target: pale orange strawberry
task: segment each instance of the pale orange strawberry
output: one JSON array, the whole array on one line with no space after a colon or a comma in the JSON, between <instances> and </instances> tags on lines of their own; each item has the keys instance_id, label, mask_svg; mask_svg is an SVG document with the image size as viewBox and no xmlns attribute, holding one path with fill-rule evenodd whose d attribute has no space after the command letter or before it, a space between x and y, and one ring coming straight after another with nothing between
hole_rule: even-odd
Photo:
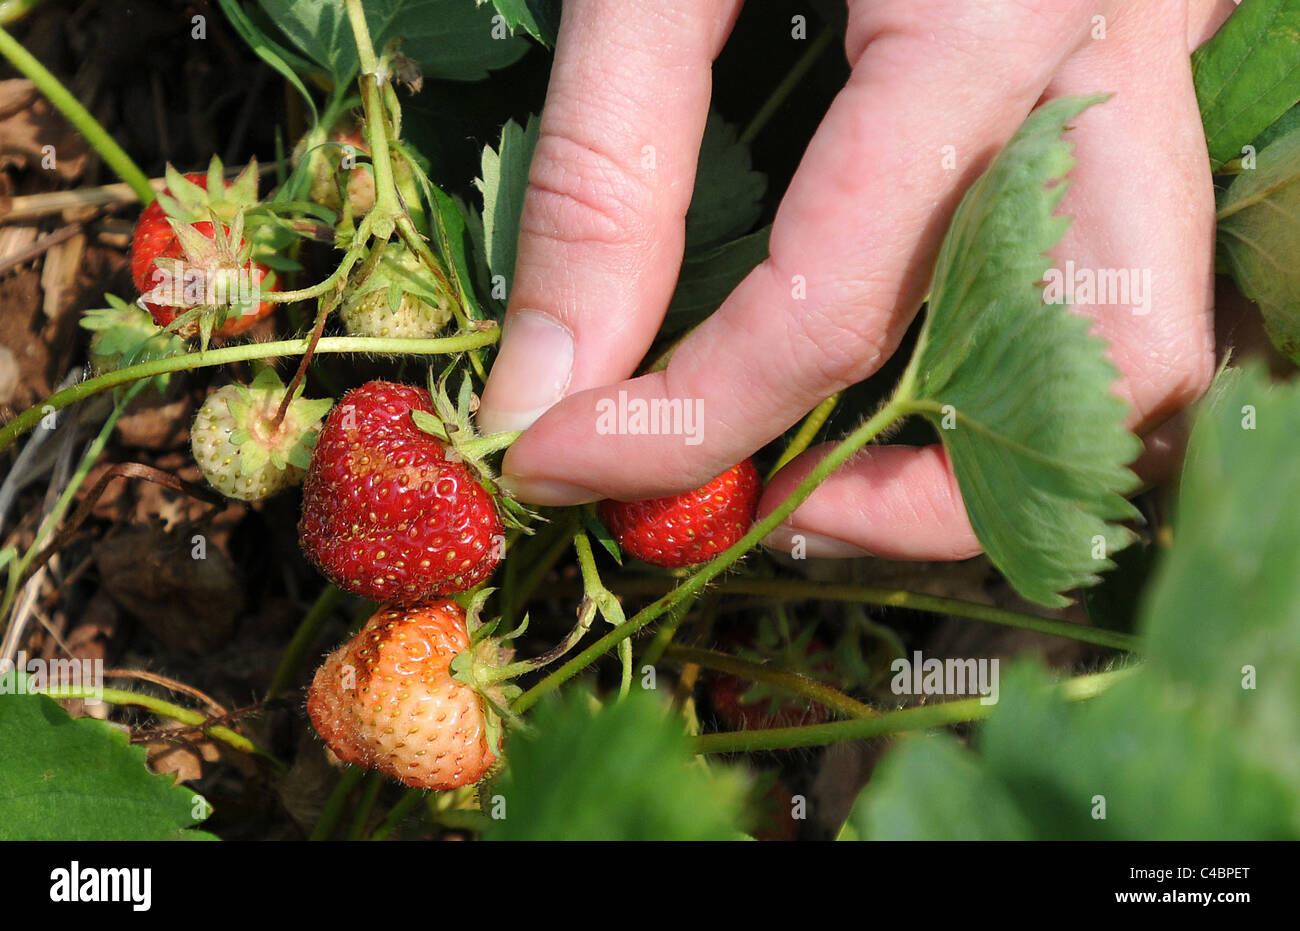
<instances>
[{"instance_id":1,"label":"pale orange strawberry","mask_svg":"<svg viewBox=\"0 0 1300 931\"><path fill-rule=\"evenodd\" d=\"M491 740L483 699L473 688L453 678L449 667L453 658L470 647L465 610L453 602L442 600L406 607L382 607L353 638L331 654L319 669L309 690L308 713L316 730L341 760L361 767L372 768L413 787L446 791L480 781L500 752L498 729Z\"/></svg>"}]
</instances>

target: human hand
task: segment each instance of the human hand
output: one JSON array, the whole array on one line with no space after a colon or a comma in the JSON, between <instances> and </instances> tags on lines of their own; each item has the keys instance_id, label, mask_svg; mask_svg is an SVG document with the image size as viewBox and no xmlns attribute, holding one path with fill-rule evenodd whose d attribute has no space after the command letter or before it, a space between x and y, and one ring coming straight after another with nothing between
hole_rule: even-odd
<instances>
[{"instance_id":1,"label":"human hand","mask_svg":"<svg viewBox=\"0 0 1300 931\"><path fill-rule=\"evenodd\" d=\"M1148 438L1139 471L1158 472L1170 443L1159 426L1205 390L1213 371L1212 291L1214 198L1188 56L1234 9L1230 0L1150 0L1142 4L1062 0L974 5L964 0L861 0L851 3L846 48L853 72L818 129L782 201L770 235L770 255L677 350L665 370L627 381L660 327L682 257L685 219L710 95L710 67L739 9L736 0L608 3L568 0L524 209L505 336L477 416L483 431L528 429L505 456L502 484L527 502L560 506L603 498L642 499L695 488L782 433L822 399L872 375L894 351L923 299L939 245L960 197L1041 99L1110 91L1112 99L1083 113L1071 135L1077 161L1061 211L1076 219L1051 256L1058 267L1150 271L1150 293L1139 303L1078 305L1106 341L1121 374L1114 390L1131 405L1128 425ZM942 447L872 446L825 481L766 542L781 547L801 533L809 556L871 553L890 558L959 559L980 551ZM629 399L678 399L703 405L702 444L688 446L680 436L598 434L596 403L624 391ZM812 449L783 469L766 490L760 512L776 507L827 450ZM805 300L791 293L795 275L807 282ZM641 168L646 145L655 148L655 168ZM1096 16L1104 17L1105 38L1094 38Z\"/></svg>"}]
</instances>

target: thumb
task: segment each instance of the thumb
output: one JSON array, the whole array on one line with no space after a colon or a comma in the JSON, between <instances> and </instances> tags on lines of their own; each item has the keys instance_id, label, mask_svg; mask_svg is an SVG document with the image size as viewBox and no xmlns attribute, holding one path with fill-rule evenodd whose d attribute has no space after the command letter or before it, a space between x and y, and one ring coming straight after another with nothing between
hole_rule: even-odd
<instances>
[{"instance_id":1,"label":"thumb","mask_svg":"<svg viewBox=\"0 0 1300 931\"><path fill-rule=\"evenodd\" d=\"M554 64L522 213L514 281L501 346L482 399L477 421L484 433L525 429L567 394L625 379L648 350L669 302L683 252L684 227L711 90L711 64L734 20L739 0L632 0L616 4L593 0L565 2Z\"/></svg>"}]
</instances>

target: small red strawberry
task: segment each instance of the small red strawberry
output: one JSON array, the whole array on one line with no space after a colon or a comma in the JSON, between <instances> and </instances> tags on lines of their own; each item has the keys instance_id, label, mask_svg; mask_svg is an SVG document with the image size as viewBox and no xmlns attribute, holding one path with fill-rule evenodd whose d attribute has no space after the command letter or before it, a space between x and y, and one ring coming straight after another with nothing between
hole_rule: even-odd
<instances>
[{"instance_id":1,"label":"small red strawberry","mask_svg":"<svg viewBox=\"0 0 1300 931\"><path fill-rule=\"evenodd\" d=\"M239 259L248 249L243 237L243 208L256 203L256 166L251 164L231 185L224 184L219 161L207 172L184 175L168 170L168 188L142 212L134 230L131 258L132 281L143 296L142 303L160 326L167 326L184 313L199 308L211 317L219 313L225 319L216 335L227 337L241 334L274 310L274 303L254 300L261 292L278 290L278 282L264 263ZM187 338L199 333L202 325L195 319L182 325L178 333ZM220 183L221 193L211 193L210 184ZM222 223L219 231L212 221L214 216ZM220 306L208 307L210 299Z\"/></svg>"},{"instance_id":2,"label":"small red strawberry","mask_svg":"<svg viewBox=\"0 0 1300 931\"><path fill-rule=\"evenodd\" d=\"M478 691L452 677L451 659L471 648L465 610L453 602L444 600L404 608L382 607L353 638L329 655L312 680L307 707L312 724L334 753L345 762L377 770L408 785L431 790L447 790L477 783L493 764L500 749L500 728L492 726L489 709Z\"/></svg>"},{"instance_id":3,"label":"small red strawberry","mask_svg":"<svg viewBox=\"0 0 1300 931\"><path fill-rule=\"evenodd\" d=\"M822 705L797 698L729 674L718 674L709 680L708 693L713 710L728 730L749 730L798 726L823 723L829 719L831 712Z\"/></svg>"},{"instance_id":4,"label":"small red strawberry","mask_svg":"<svg viewBox=\"0 0 1300 931\"><path fill-rule=\"evenodd\" d=\"M598 508L599 515L624 551L647 563L666 568L679 568L708 561L738 541L751 526L762 488L761 480L752 460L746 459L697 490L667 497L634 502L602 501Z\"/></svg>"},{"instance_id":5,"label":"small red strawberry","mask_svg":"<svg viewBox=\"0 0 1300 931\"><path fill-rule=\"evenodd\" d=\"M480 482L473 457L421 428L435 419L433 398L422 388L374 380L348 393L328 415L314 451L306 479L299 533L306 554L322 572L343 589L382 603L410 604L472 588L491 574L501 556L502 524L492 493Z\"/></svg>"},{"instance_id":6,"label":"small red strawberry","mask_svg":"<svg viewBox=\"0 0 1300 931\"><path fill-rule=\"evenodd\" d=\"M831 710L822 705L759 682L752 682L732 674L711 672L707 679L707 690L711 706L722 723L730 730L748 730L818 724L830 719ZM795 636L782 624L772 625L765 616L756 631L745 636L723 640L723 649L750 660L818 680L837 680L836 657L817 636L813 627L807 627Z\"/></svg>"}]
</instances>

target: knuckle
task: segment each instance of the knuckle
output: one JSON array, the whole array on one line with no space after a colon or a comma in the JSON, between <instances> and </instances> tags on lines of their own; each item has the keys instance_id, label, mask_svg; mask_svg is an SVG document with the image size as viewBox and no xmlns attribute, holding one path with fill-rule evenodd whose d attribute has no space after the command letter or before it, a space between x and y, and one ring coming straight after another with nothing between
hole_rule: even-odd
<instances>
[{"instance_id":1,"label":"knuckle","mask_svg":"<svg viewBox=\"0 0 1300 931\"><path fill-rule=\"evenodd\" d=\"M521 232L566 243L592 242L613 245L639 244L648 241L650 197L642 183L610 154L566 135L543 131L538 141L530 173L530 182L521 219Z\"/></svg>"},{"instance_id":2,"label":"knuckle","mask_svg":"<svg viewBox=\"0 0 1300 931\"><path fill-rule=\"evenodd\" d=\"M1172 409L1178 409L1189 405L1199 399L1208 389L1213 379L1215 368L1215 361L1212 349L1207 347L1202 351L1197 351L1168 364L1165 369L1166 378L1164 384L1165 406Z\"/></svg>"},{"instance_id":3,"label":"knuckle","mask_svg":"<svg viewBox=\"0 0 1300 931\"><path fill-rule=\"evenodd\" d=\"M864 303L863 295L871 291L871 286L861 281L823 283L818 301L808 301L809 306L789 315L786 322L789 329L788 344L796 369L805 374L809 387L819 398L861 381L876 371L885 355L890 337L889 328L883 325L879 315ZM779 270L770 258L766 266L777 282L788 281L790 277Z\"/></svg>"},{"instance_id":4,"label":"knuckle","mask_svg":"<svg viewBox=\"0 0 1300 931\"><path fill-rule=\"evenodd\" d=\"M882 67L900 66L915 71L918 64L934 63L942 74L970 73L986 84L995 83L1005 95L1036 98L1049 77L1054 53L1079 33L1093 4L1084 0L1010 0L996 3L971 3L958 0L919 0L909 3L869 3L859 0L851 6L845 49L850 64L856 66L867 54L882 61Z\"/></svg>"},{"instance_id":5,"label":"knuckle","mask_svg":"<svg viewBox=\"0 0 1300 931\"><path fill-rule=\"evenodd\" d=\"M1215 359L1212 346L1205 345L1167 352L1152 349L1137 369L1126 374L1126 391L1134 410L1133 418L1138 425L1150 425L1160 422L1173 413L1195 402L1208 390L1215 372Z\"/></svg>"}]
</instances>

